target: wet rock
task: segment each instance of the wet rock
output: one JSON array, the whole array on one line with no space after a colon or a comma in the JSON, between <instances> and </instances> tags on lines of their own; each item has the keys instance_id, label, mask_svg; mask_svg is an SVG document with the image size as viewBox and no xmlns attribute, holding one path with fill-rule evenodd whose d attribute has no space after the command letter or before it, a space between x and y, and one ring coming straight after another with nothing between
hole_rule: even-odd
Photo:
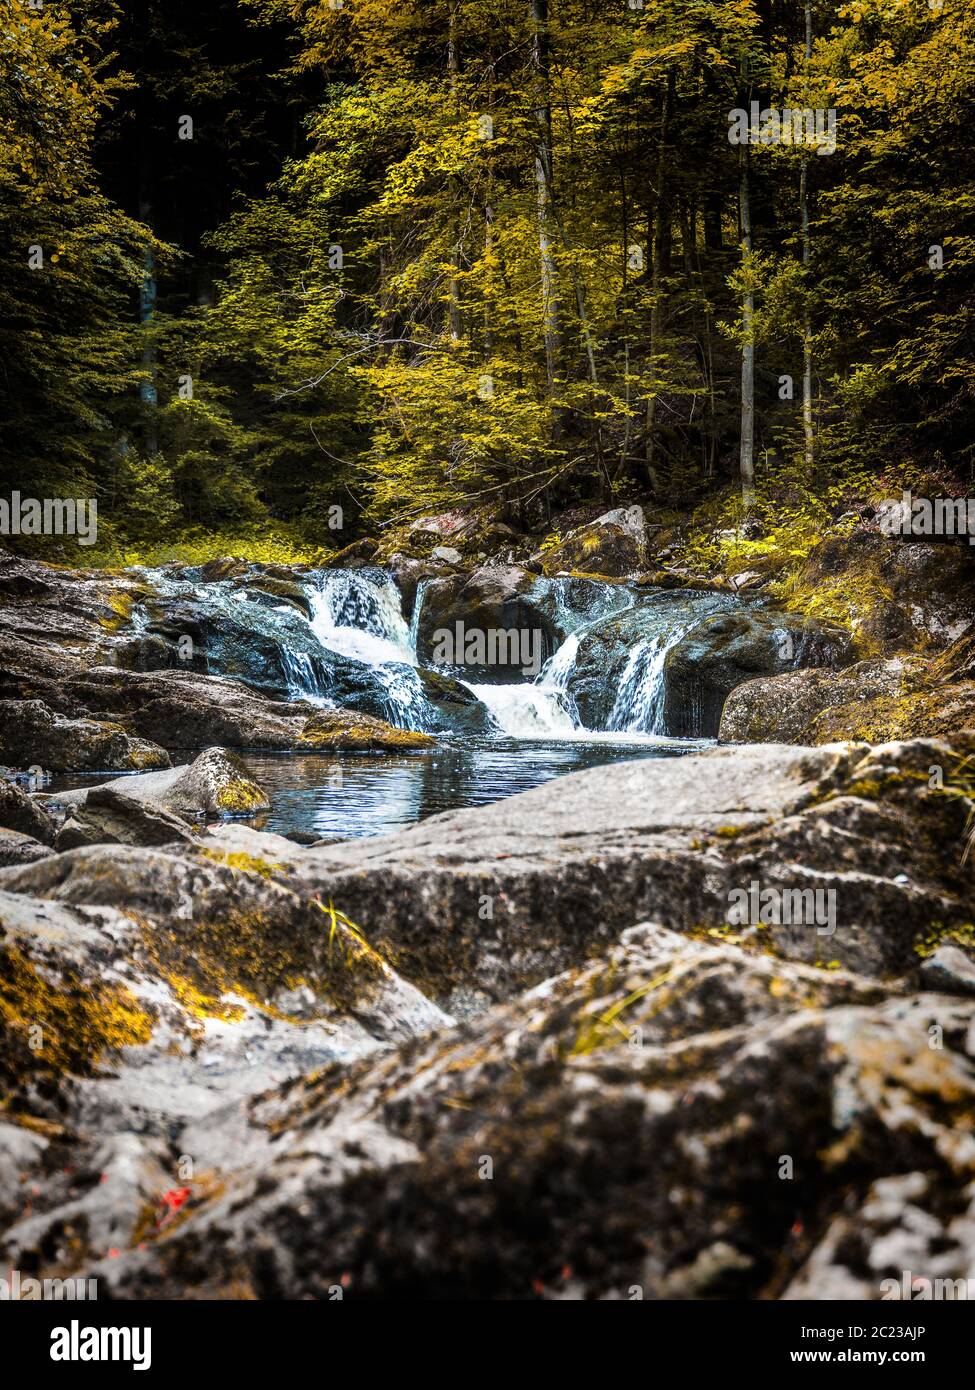
<instances>
[{"instance_id":1,"label":"wet rock","mask_svg":"<svg viewBox=\"0 0 975 1390\"><path fill-rule=\"evenodd\" d=\"M0 827L18 832L48 845L53 841L55 827L50 817L41 804L13 782L0 777Z\"/></svg>"},{"instance_id":2,"label":"wet rock","mask_svg":"<svg viewBox=\"0 0 975 1390\"><path fill-rule=\"evenodd\" d=\"M816 744L851 738L878 743L900 738L949 735L975 726L975 681L965 680L934 687L927 682L928 665L894 657L860 662L839 672L809 669L750 681L730 692L722 713L719 737L724 741L775 741Z\"/></svg>"},{"instance_id":3,"label":"wet rock","mask_svg":"<svg viewBox=\"0 0 975 1390\"><path fill-rule=\"evenodd\" d=\"M393 750L430 748L436 746L436 740L428 734L397 728L380 719L348 710L322 709L308 719L299 738L299 747L327 749Z\"/></svg>"},{"instance_id":4,"label":"wet rock","mask_svg":"<svg viewBox=\"0 0 975 1390\"><path fill-rule=\"evenodd\" d=\"M119 723L81 718L76 719L64 718L39 700L1 700L0 705L0 760L15 767L39 766L49 771L117 771L169 766L169 758L164 749L148 739L131 735Z\"/></svg>"},{"instance_id":5,"label":"wet rock","mask_svg":"<svg viewBox=\"0 0 975 1390\"><path fill-rule=\"evenodd\" d=\"M797 667L844 665L850 658L850 641L844 632L828 630L795 615L757 608L722 612L705 618L669 650L664 667L664 725L671 734L694 737L717 735L725 699L735 687L762 674L779 674Z\"/></svg>"},{"instance_id":6,"label":"wet rock","mask_svg":"<svg viewBox=\"0 0 975 1390\"><path fill-rule=\"evenodd\" d=\"M428 727L437 732L451 732L484 735L496 730L488 709L463 682L438 671L418 667L418 678L429 706Z\"/></svg>"},{"instance_id":7,"label":"wet rock","mask_svg":"<svg viewBox=\"0 0 975 1390\"><path fill-rule=\"evenodd\" d=\"M711 613L728 607L734 601L726 596L696 591L684 591L679 594L663 593L649 594L637 604L583 631L567 688L583 724L592 730L616 726L612 721L623 680L634 656L639 654L639 649L665 640L670 632L703 620Z\"/></svg>"},{"instance_id":8,"label":"wet rock","mask_svg":"<svg viewBox=\"0 0 975 1390\"><path fill-rule=\"evenodd\" d=\"M524 667L533 653L542 665L558 644L552 624L530 600L536 577L518 566L484 566L469 575L459 574L432 579L425 585L417 628L417 652L422 665L446 665L473 682L498 683L524 680ZM532 653L520 641L496 643L497 651L484 651L481 661L476 651L470 661L465 659L468 654L457 641L458 624L464 637L479 634L486 643L490 634L524 634ZM449 634L450 660L442 655L443 634Z\"/></svg>"},{"instance_id":9,"label":"wet rock","mask_svg":"<svg viewBox=\"0 0 975 1390\"><path fill-rule=\"evenodd\" d=\"M177 842L192 843L193 837L180 817L165 810L161 804L155 804L127 795L116 786L106 784L88 789L82 802L71 807L70 813L58 831L54 844L58 852L93 844L112 843L148 846L164 845Z\"/></svg>"}]
</instances>

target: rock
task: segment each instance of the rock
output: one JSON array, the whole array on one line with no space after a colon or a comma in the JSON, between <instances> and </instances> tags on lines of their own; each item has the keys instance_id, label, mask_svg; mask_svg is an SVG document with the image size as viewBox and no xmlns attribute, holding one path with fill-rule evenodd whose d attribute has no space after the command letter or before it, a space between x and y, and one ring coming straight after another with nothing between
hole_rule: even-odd
<instances>
[{"instance_id":1,"label":"rock","mask_svg":"<svg viewBox=\"0 0 975 1390\"><path fill-rule=\"evenodd\" d=\"M419 559L399 551L391 554L382 567L390 574L399 591L403 616L408 623L412 620L418 588L423 580L438 576L442 573L438 566L427 560Z\"/></svg>"},{"instance_id":2,"label":"rock","mask_svg":"<svg viewBox=\"0 0 975 1390\"><path fill-rule=\"evenodd\" d=\"M839 672L809 669L750 681L731 691L722 712L719 735L724 742L776 741L803 744L827 743L848 738L879 743L900 738L950 735L975 726L975 681L960 681L933 688L925 684L926 664L890 658L860 662Z\"/></svg>"},{"instance_id":3,"label":"rock","mask_svg":"<svg viewBox=\"0 0 975 1390\"><path fill-rule=\"evenodd\" d=\"M337 1283L355 1297L568 1298L671 1298L881 1297L894 1270L958 1278L975 1253L975 1148L966 1118L975 1108L975 1000L966 997L972 865L962 858L969 831L964 777L975 739L809 748L764 745L594 768L484 808L438 816L393 836L308 849L236 824L207 831L193 847L92 846L0 871L0 1081L8 1097L0 1140L25 1182L43 1184L44 1204L23 1215L0 1184L0 1258L41 1275L85 1270L113 1297L326 1297ZM836 894L831 931L809 921L729 922L728 903L750 885ZM922 969L948 946L961 951L939 993L918 993ZM930 790L922 771L941 764L948 795ZM191 1157L195 1177L176 1177L174 1155ZM30 1047L26 1022L40 1026L43 1047Z\"/></svg>"},{"instance_id":4,"label":"rock","mask_svg":"<svg viewBox=\"0 0 975 1390\"><path fill-rule=\"evenodd\" d=\"M361 538L326 557L323 563L323 568L351 568L372 563L375 559L379 547L378 542L371 538Z\"/></svg>"},{"instance_id":5,"label":"rock","mask_svg":"<svg viewBox=\"0 0 975 1390\"><path fill-rule=\"evenodd\" d=\"M426 719L427 727L438 732L484 735L495 731L494 721L487 707L461 682L439 671L418 668L418 676L429 707Z\"/></svg>"},{"instance_id":6,"label":"rock","mask_svg":"<svg viewBox=\"0 0 975 1390\"><path fill-rule=\"evenodd\" d=\"M106 822L114 815L120 823L125 819L126 809L117 798L175 813L181 819L214 816L253 815L270 809L270 803L262 788L251 779L244 764L237 755L215 746L200 753L192 763L138 776L122 778L91 788L82 788L57 794L57 802L72 808L87 808L90 797L97 792L94 810L103 812ZM168 819L162 817L154 822L148 817L139 821L144 834L163 833ZM139 833L134 822L131 833Z\"/></svg>"},{"instance_id":7,"label":"rock","mask_svg":"<svg viewBox=\"0 0 975 1390\"><path fill-rule=\"evenodd\" d=\"M943 944L921 963L921 978L925 988L959 994L975 994L975 962L958 947L948 944Z\"/></svg>"},{"instance_id":8,"label":"rock","mask_svg":"<svg viewBox=\"0 0 975 1390\"><path fill-rule=\"evenodd\" d=\"M691 737L716 736L726 698L732 689L760 674L778 674L797 667L842 665L849 660L850 642L844 632L827 630L795 615L758 608L725 611L703 619L668 651L664 666L664 727L672 734Z\"/></svg>"},{"instance_id":9,"label":"rock","mask_svg":"<svg viewBox=\"0 0 975 1390\"><path fill-rule=\"evenodd\" d=\"M427 734L394 727L380 719L348 710L322 709L307 719L297 745L304 748L337 749L395 750L435 747L437 741Z\"/></svg>"},{"instance_id":10,"label":"rock","mask_svg":"<svg viewBox=\"0 0 975 1390\"><path fill-rule=\"evenodd\" d=\"M794 585L793 602L815 601L820 608L825 598L848 610L852 630L865 657L943 650L970 629L975 608L975 555L969 546L891 539L865 529L847 535L827 538L811 552Z\"/></svg>"},{"instance_id":11,"label":"rock","mask_svg":"<svg viewBox=\"0 0 975 1390\"><path fill-rule=\"evenodd\" d=\"M555 649L558 640L550 622L531 601L531 592L536 582L535 576L517 566L484 566L469 575L459 574L431 580L425 587L417 627L416 650L422 665L446 665L472 682L499 683L523 680L530 653L536 657L539 668ZM466 640L472 635L487 644L491 634L523 634L523 640L495 641L496 652L485 646L484 660L466 660ZM448 634L452 660L444 661L441 653L444 634ZM464 641L457 641L458 625Z\"/></svg>"},{"instance_id":12,"label":"rock","mask_svg":"<svg viewBox=\"0 0 975 1390\"><path fill-rule=\"evenodd\" d=\"M31 836L15 830L0 829L0 867L32 863L53 853L49 846Z\"/></svg>"},{"instance_id":13,"label":"rock","mask_svg":"<svg viewBox=\"0 0 975 1390\"><path fill-rule=\"evenodd\" d=\"M848 744L811 750L778 745L747 745L694 755L617 764L570 775L493 805L443 814L396 834L302 851L298 873L310 888L332 897L424 992L453 1012L454 991L473 987L500 1001L598 953L629 923L647 915L679 931L737 931L728 921L733 897L757 885L779 899L806 892L806 920L756 923L744 929L782 956L825 965L837 961L862 973L917 980L920 947L932 934L971 920L965 897L975 869L965 854L968 802L928 788L928 769L939 763L946 788L963 779L968 748L920 741L877 748ZM834 927L813 921L812 903L834 903ZM478 914L485 900L492 905L489 919Z\"/></svg>"},{"instance_id":14,"label":"rock","mask_svg":"<svg viewBox=\"0 0 975 1390\"><path fill-rule=\"evenodd\" d=\"M547 575L570 572L619 578L636 573L643 568L646 549L645 528L641 529L632 519L622 520L641 509L632 507L625 512L613 512L570 533L550 548L533 557Z\"/></svg>"},{"instance_id":15,"label":"rock","mask_svg":"<svg viewBox=\"0 0 975 1390\"><path fill-rule=\"evenodd\" d=\"M0 826L33 838L45 844L51 844L54 836L54 824L42 805L13 782L0 777Z\"/></svg>"},{"instance_id":16,"label":"rock","mask_svg":"<svg viewBox=\"0 0 975 1390\"><path fill-rule=\"evenodd\" d=\"M165 810L161 804L153 804L125 794L117 785L104 784L87 790L83 803L73 807L56 835L55 848L58 852L93 844L112 843L147 846L157 846L176 842L193 843L193 838L183 819Z\"/></svg>"},{"instance_id":17,"label":"rock","mask_svg":"<svg viewBox=\"0 0 975 1390\"><path fill-rule=\"evenodd\" d=\"M91 709L110 714L135 733L152 738L174 751L216 744L236 748L295 748L305 723L316 707L299 701L274 701L253 691L240 682L181 670L124 674L111 667L97 667L65 684L66 695Z\"/></svg>"},{"instance_id":18,"label":"rock","mask_svg":"<svg viewBox=\"0 0 975 1390\"><path fill-rule=\"evenodd\" d=\"M442 546L437 546L432 550L430 558L435 561L454 566L462 564L462 557L459 551L452 547Z\"/></svg>"},{"instance_id":19,"label":"rock","mask_svg":"<svg viewBox=\"0 0 975 1390\"><path fill-rule=\"evenodd\" d=\"M626 931L602 962L566 974L445 1036L431 1035L341 1073L335 1068L271 1091L238 1112L237 1145L219 1184L202 1192L172 1234L95 1266L114 1297L220 1297L244 1289L253 1298L328 1298L338 1284L356 1298L560 1299L702 1297L775 1298L801 1280L811 1255L838 1221L854 1228L832 1256L861 1285L856 1297L880 1298L883 1279L908 1246L941 1260L910 1267L960 1273L970 1266L975 1144L954 1123L975 1104L970 1040L975 1003L928 995L884 999L878 982L753 955L724 943L689 941L645 923ZM215 1142L202 1121L185 1129L179 1147L206 1155ZM903 1185L903 1174L927 1170L938 1177L921 1195ZM928 1030L937 1023L945 1034L941 1051L927 1048ZM792 1181L782 1180L784 1154L792 1164Z\"/></svg>"},{"instance_id":20,"label":"rock","mask_svg":"<svg viewBox=\"0 0 975 1390\"><path fill-rule=\"evenodd\" d=\"M177 1190L197 1196L207 1189L209 1163L199 1150L172 1146L175 1135L198 1119L233 1152L233 1128L216 1119L229 1104L331 1062L348 1062L451 1021L402 981L345 917L288 886L273 861L210 847L193 854L115 845L74 850L20 870L0 870L0 1070L5 1097L0 1153L16 1156L21 1182L43 1182L44 1202L24 1211L23 1188L2 1240L4 1254L32 1269L63 1259L62 1245L84 1264L164 1228L176 1210L163 1199ZM179 1169L176 1154L193 1155L195 1177ZM55 1141L56 1162L45 1168L47 1141Z\"/></svg>"},{"instance_id":21,"label":"rock","mask_svg":"<svg viewBox=\"0 0 975 1390\"><path fill-rule=\"evenodd\" d=\"M734 602L728 596L686 590L677 594L666 592L649 595L637 604L584 629L580 636L576 658L568 680L567 690L584 725L591 730L627 726L626 718L613 721L624 680L633 662L643 650L650 654L674 632L701 622L711 614L729 607Z\"/></svg>"},{"instance_id":22,"label":"rock","mask_svg":"<svg viewBox=\"0 0 975 1390\"><path fill-rule=\"evenodd\" d=\"M67 719L54 712L40 700L0 700L0 760L17 767L40 766L49 771L104 771L166 767L170 760L164 749L147 739L130 735L119 723L86 719Z\"/></svg>"}]
</instances>

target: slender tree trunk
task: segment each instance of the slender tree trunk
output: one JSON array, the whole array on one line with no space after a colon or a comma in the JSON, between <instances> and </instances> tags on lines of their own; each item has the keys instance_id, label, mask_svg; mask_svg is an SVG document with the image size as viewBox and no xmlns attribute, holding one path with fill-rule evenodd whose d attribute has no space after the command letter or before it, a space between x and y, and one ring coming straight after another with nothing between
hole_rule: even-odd
<instances>
[{"instance_id":1,"label":"slender tree trunk","mask_svg":"<svg viewBox=\"0 0 975 1390\"><path fill-rule=\"evenodd\" d=\"M807 477L811 477L815 464L815 445L813 423L813 362L811 324L808 303L808 281L805 287L805 296L803 316L803 388L802 399L804 442L804 459ZM802 161L800 188L800 202L802 241L802 260L804 273L808 273L810 254L808 188L809 157L805 154ZM805 53L807 69L812 55L812 19L811 0L805 0Z\"/></svg>"},{"instance_id":2,"label":"slender tree trunk","mask_svg":"<svg viewBox=\"0 0 975 1390\"><path fill-rule=\"evenodd\" d=\"M159 447L157 414L158 398L156 379L156 352L152 337L157 301L157 290L155 258L151 244L146 244L143 255L144 272L140 288L139 307L139 320L144 332L141 359L146 378L140 385L140 398L143 404L144 424L144 445L148 456L156 455ZM140 197L139 216L144 225L152 227L152 209L148 199L147 178L142 177L143 191Z\"/></svg>"},{"instance_id":3,"label":"slender tree trunk","mask_svg":"<svg viewBox=\"0 0 975 1390\"><path fill-rule=\"evenodd\" d=\"M549 63L548 0L531 0L533 85L534 94L536 208L541 275L543 330L547 382L550 395L554 395L560 372L562 352L562 336L556 265L552 251L552 148Z\"/></svg>"},{"instance_id":4,"label":"slender tree trunk","mask_svg":"<svg viewBox=\"0 0 975 1390\"><path fill-rule=\"evenodd\" d=\"M656 403L659 386L659 357L661 350L663 307L662 283L666 261L669 257L670 210L665 184L667 175L666 158L675 83L674 73L672 69L668 74L662 103L657 163L656 198L652 243L650 342L650 381L646 407L646 435L645 452L649 484L655 493L660 490L660 481L656 465Z\"/></svg>"},{"instance_id":5,"label":"slender tree trunk","mask_svg":"<svg viewBox=\"0 0 975 1390\"><path fill-rule=\"evenodd\" d=\"M449 11L448 34L448 68L452 110L456 116L458 80L460 61L459 54L457 0L451 0ZM456 275L452 275L449 284L449 328L451 340L459 343L461 336L461 323L459 285ZM455 230L455 238L453 250L453 264L455 268L459 267L461 254L460 239L460 230L458 226Z\"/></svg>"},{"instance_id":6,"label":"slender tree trunk","mask_svg":"<svg viewBox=\"0 0 975 1390\"><path fill-rule=\"evenodd\" d=\"M755 358L754 335L754 294L750 286L744 290L742 308L742 321L744 340L742 353L740 470L743 502L747 510L754 503L754 376ZM749 177L749 146L746 142L741 148L740 205L741 247L743 261L747 262L752 250L752 234Z\"/></svg>"}]
</instances>

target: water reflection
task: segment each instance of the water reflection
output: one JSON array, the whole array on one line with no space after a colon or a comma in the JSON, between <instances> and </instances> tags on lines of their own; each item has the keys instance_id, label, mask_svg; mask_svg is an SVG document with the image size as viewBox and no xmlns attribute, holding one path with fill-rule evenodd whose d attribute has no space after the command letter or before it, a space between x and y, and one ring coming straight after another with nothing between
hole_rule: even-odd
<instances>
[{"instance_id":1,"label":"water reflection","mask_svg":"<svg viewBox=\"0 0 975 1390\"><path fill-rule=\"evenodd\" d=\"M273 805L260 827L280 833L300 831L330 838L352 838L389 833L436 813L493 802L541 784L557 776L614 761L681 754L702 746L698 741L661 739L621 743L604 737L589 742L488 739L446 742L427 753L370 755L361 753L270 754L248 753L244 759L258 782L267 790Z\"/></svg>"}]
</instances>

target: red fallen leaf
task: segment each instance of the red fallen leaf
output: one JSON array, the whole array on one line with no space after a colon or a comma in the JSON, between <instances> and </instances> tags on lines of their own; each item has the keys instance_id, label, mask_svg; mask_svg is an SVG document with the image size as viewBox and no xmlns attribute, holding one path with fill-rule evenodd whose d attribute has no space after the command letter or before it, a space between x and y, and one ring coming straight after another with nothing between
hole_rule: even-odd
<instances>
[{"instance_id":1,"label":"red fallen leaf","mask_svg":"<svg viewBox=\"0 0 975 1390\"><path fill-rule=\"evenodd\" d=\"M543 1295L545 1286L541 1280L536 1278L532 1282L532 1287L534 1292L539 1295Z\"/></svg>"},{"instance_id":2,"label":"red fallen leaf","mask_svg":"<svg viewBox=\"0 0 975 1390\"><path fill-rule=\"evenodd\" d=\"M802 1235L804 1231L804 1225L801 1219L797 1219L791 1229L790 1234L794 1237L798 1237Z\"/></svg>"},{"instance_id":3,"label":"red fallen leaf","mask_svg":"<svg viewBox=\"0 0 975 1390\"><path fill-rule=\"evenodd\" d=\"M157 1228L161 1228L186 1202L191 1194L191 1187L186 1187L170 1189L161 1196L161 1203L165 1209L157 1220Z\"/></svg>"}]
</instances>

